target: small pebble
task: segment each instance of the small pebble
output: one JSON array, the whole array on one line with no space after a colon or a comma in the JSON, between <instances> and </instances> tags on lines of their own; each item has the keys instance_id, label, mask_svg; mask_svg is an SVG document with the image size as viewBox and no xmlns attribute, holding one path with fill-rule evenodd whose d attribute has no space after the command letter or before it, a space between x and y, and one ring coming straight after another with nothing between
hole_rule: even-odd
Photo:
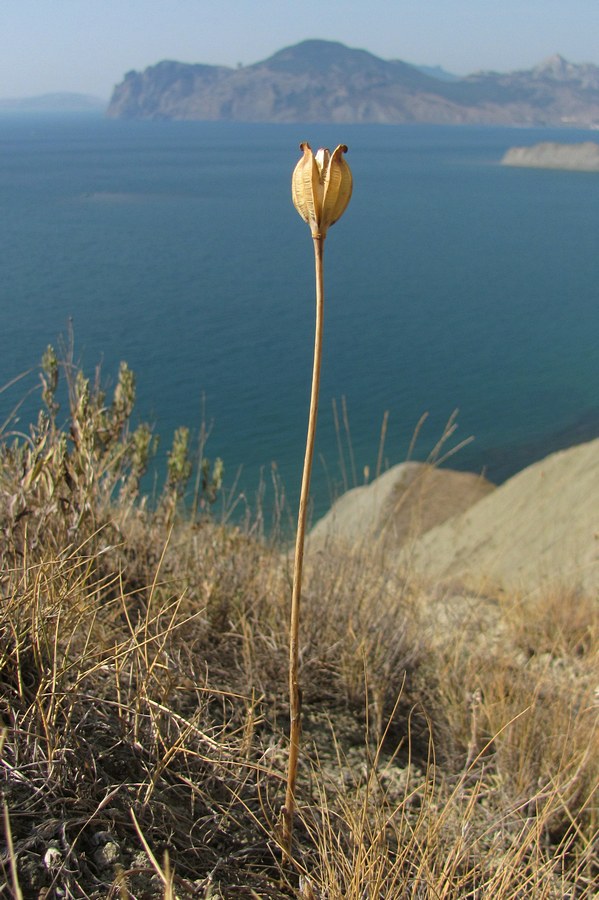
<instances>
[{"instance_id":1,"label":"small pebble","mask_svg":"<svg viewBox=\"0 0 599 900\"><path fill-rule=\"evenodd\" d=\"M107 843L97 849L93 855L94 860L100 868L105 868L114 866L120 859L120 851L118 845L112 841L108 841Z\"/></svg>"}]
</instances>

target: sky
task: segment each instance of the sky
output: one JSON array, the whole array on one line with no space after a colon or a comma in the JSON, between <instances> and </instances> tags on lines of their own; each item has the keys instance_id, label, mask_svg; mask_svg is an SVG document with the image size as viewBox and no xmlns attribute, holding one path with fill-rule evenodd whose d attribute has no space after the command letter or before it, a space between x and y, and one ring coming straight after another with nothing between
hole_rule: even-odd
<instances>
[{"instance_id":1,"label":"sky","mask_svg":"<svg viewBox=\"0 0 599 900\"><path fill-rule=\"evenodd\" d=\"M530 68L556 52L572 62L599 62L599 0L0 0L0 98L15 98L68 90L107 98L130 69L140 70L163 59L233 66L261 61L280 49L309 38L334 40L367 50L385 59L399 59L416 64L438 65L458 75L485 69L504 71Z\"/></svg>"}]
</instances>

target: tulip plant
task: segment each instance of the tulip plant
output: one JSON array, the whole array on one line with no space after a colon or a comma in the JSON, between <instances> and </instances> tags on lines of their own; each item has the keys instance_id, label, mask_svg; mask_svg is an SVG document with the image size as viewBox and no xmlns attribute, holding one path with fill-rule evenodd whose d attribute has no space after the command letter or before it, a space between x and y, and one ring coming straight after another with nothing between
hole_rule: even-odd
<instances>
[{"instance_id":1,"label":"tulip plant","mask_svg":"<svg viewBox=\"0 0 599 900\"><path fill-rule=\"evenodd\" d=\"M348 147L340 144L331 155L328 149L321 149L314 155L308 143L299 145L303 153L292 175L292 198L297 211L310 227L314 245L316 285L316 319L312 383L306 447L301 487L295 550L291 610L289 650L290 740L286 796L282 814L282 845L287 856L291 857L292 836L295 805L295 795L301 724L301 695L299 685L299 621L305 534L318 405L322 348L324 297L323 262L324 241L329 227L341 217L351 198L353 181L350 169L344 157Z\"/></svg>"}]
</instances>

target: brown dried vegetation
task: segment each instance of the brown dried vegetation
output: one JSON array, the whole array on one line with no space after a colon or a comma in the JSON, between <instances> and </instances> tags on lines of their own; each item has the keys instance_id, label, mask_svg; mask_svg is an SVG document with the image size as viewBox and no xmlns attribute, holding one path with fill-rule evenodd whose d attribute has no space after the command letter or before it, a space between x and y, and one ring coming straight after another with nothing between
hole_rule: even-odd
<instances>
[{"instance_id":1,"label":"brown dried vegetation","mask_svg":"<svg viewBox=\"0 0 599 900\"><path fill-rule=\"evenodd\" d=\"M140 494L140 483L154 440L148 426L130 427L134 398L134 379L125 365L109 402L98 380L90 384L68 355L62 362L49 350L42 365L43 411L28 434L17 434L5 424L0 449L0 709L3 723L0 768L3 810L0 895L30 898L71 897L328 898L590 898L598 888L598 621L596 600L562 587L551 596L483 598L445 591L388 572L368 555L316 555L306 573L301 642L304 726L294 868L282 862L276 831L284 795L288 721L287 650L290 579L288 560L276 541L220 522L211 510L220 485L221 467L201 459L193 517L181 511L181 498L191 473L188 435L178 433L170 456L166 490L152 507ZM59 425L58 385L62 372L68 387L64 427Z\"/></svg>"}]
</instances>

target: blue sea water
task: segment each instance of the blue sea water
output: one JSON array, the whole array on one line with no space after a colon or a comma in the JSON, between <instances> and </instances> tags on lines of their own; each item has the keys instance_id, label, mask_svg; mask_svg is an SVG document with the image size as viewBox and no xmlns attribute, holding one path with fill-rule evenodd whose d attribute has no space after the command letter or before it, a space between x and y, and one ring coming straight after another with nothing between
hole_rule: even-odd
<instances>
[{"instance_id":1,"label":"blue sea water","mask_svg":"<svg viewBox=\"0 0 599 900\"><path fill-rule=\"evenodd\" d=\"M298 494L308 407L314 319L313 251L309 231L290 204L290 177L303 139L316 146L348 143L355 192L344 218L330 230L325 251L326 309L321 401L313 491L316 515L324 510L342 481L331 402L346 398L357 482L376 469L382 414L390 412L383 459L388 466L405 459L417 421L428 412L413 454L426 459L453 411L459 409L453 444L473 435L474 441L451 458L451 466L484 471L498 482L551 450L599 434L599 257L599 175L504 168L498 164L507 147L550 139L585 140L589 134L564 130L413 126L248 125L215 123L113 121L94 116L0 116L0 298L1 322L0 387L37 364L48 342L56 344L72 319L77 354L90 374L101 360L105 377L114 381L120 360L126 360L138 376L137 416L152 421L162 439L159 472L174 429L185 424L197 433L203 414L213 424L207 454L224 458L229 487L242 467L238 488L251 499L274 462L291 500ZM39 376L35 371L0 393L0 423ZM346 482L353 483L351 461L345 445Z\"/></svg>"}]
</instances>

